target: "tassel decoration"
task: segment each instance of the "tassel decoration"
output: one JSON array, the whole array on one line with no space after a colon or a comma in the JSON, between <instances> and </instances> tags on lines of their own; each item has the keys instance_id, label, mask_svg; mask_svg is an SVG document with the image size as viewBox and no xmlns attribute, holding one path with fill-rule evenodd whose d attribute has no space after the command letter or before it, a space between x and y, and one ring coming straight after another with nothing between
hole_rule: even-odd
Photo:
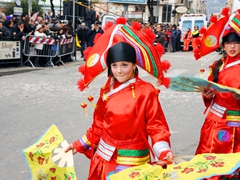
<instances>
[{"instance_id":1,"label":"tassel decoration","mask_svg":"<svg viewBox=\"0 0 240 180\"><path fill-rule=\"evenodd\" d=\"M131 83L132 95L133 98L137 98L136 97L134 89L135 88L133 83Z\"/></svg>"},{"instance_id":2,"label":"tassel decoration","mask_svg":"<svg viewBox=\"0 0 240 180\"><path fill-rule=\"evenodd\" d=\"M205 69L201 68L200 71L201 74L200 75L201 79L203 75L203 74L205 71Z\"/></svg>"},{"instance_id":3,"label":"tassel decoration","mask_svg":"<svg viewBox=\"0 0 240 180\"><path fill-rule=\"evenodd\" d=\"M96 104L92 102L94 99L94 97L90 95L87 99L88 99L88 100L94 108L96 108Z\"/></svg>"},{"instance_id":4,"label":"tassel decoration","mask_svg":"<svg viewBox=\"0 0 240 180\"><path fill-rule=\"evenodd\" d=\"M83 109L85 113L85 117L89 116L88 115L88 113L86 109L87 105L84 101L83 103L82 101L81 106Z\"/></svg>"}]
</instances>

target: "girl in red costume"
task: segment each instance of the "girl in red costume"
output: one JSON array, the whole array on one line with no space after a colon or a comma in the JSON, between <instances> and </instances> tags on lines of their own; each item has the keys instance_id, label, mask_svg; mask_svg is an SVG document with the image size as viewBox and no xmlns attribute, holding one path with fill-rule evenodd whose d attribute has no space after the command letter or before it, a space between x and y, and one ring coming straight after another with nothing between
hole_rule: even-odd
<instances>
[{"instance_id":1,"label":"girl in red costume","mask_svg":"<svg viewBox=\"0 0 240 180\"><path fill-rule=\"evenodd\" d=\"M240 152L240 95L232 92L225 93L216 91L207 87L206 86L202 94L205 106L210 109L201 130L200 141L195 154L210 153L235 153ZM210 21L215 22L206 31L203 35L203 37L200 43L200 51L195 51L195 55L196 59L209 53L216 50L221 42L221 44L225 52L223 57L219 60L213 63L208 80L218 83L222 85L235 88L240 89L240 33L240 14L229 14L229 8L224 8L222 12L223 17L216 21L216 17L213 17ZM240 172L235 172L234 174L210 178L215 180L222 179L240 179ZM217 38L222 41L216 42Z\"/></svg>"},{"instance_id":2,"label":"girl in red costume","mask_svg":"<svg viewBox=\"0 0 240 180\"><path fill-rule=\"evenodd\" d=\"M157 164L162 165L172 162L174 156L170 147L170 132L165 117L158 99L158 95L159 91L151 84L142 80L138 76L137 59L141 58L137 48L130 41L126 41L119 36L124 37L122 33L117 33L113 37L111 33L110 36L115 39L113 41L118 41L107 50L106 60L106 64L108 68L108 80L105 86L101 89L99 98L93 116L93 124L87 131L85 135L73 143L69 145L66 151L72 150L74 154L78 152L84 154L91 159L88 178L90 180L105 180L110 175L120 171L129 167L150 163L150 153L158 159ZM123 28L127 31L135 32L131 29L126 26L116 26L113 33ZM104 46L99 38L96 45ZM152 147L148 142L148 136L152 141ZM107 37L108 30L102 35ZM155 48L152 43L151 48Z\"/></svg>"}]
</instances>

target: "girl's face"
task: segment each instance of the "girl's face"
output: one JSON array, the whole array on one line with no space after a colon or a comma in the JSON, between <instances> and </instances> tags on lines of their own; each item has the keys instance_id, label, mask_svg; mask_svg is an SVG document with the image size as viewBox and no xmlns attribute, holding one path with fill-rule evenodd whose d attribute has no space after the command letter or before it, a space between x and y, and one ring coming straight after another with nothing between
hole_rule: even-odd
<instances>
[{"instance_id":1,"label":"girl's face","mask_svg":"<svg viewBox=\"0 0 240 180\"><path fill-rule=\"evenodd\" d=\"M134 71L136 67L136 65L130 62L126 61L118 61L120 62L115 62L111 64L111 70L113 74L113 75L119 82L123 83L134 77Z\"/></svg>"},{"instance_id":2,"label":"girl's face","mask_svg":"<svg viewBox=\"0 0 240 180\"><path fill-rule=\"evenodd\" d=\"M240 42L225 42L224 45L224 49L226 52L230 57L234 57L238 55L240 52Z\"/></svg>"}]
</instances>

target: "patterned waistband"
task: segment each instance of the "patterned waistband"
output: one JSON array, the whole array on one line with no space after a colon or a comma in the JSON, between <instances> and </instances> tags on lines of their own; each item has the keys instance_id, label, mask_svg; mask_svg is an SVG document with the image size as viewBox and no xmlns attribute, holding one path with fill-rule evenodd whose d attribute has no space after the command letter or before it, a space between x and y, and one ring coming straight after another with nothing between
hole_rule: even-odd
<instances>
[{"instance_id":1,"label":"patterned waistband","mask_svg":"<svg viewBox=\"0 0 240 180\"><path fill-rule=\"evenodd\" d=\"M134 144L132 144L132 149L124 149L118 148L117 151L117 165L123 165L134 166L144 164L149 162L150 160L149 150L148 148L136 150L135 148L134 150ZM100 139L100 140L97 151L96 152L97 154L107 161L110 161L116 149L117 148L108 144L102 139Z\"/></svg>"},{"instance_id":2,"label":"patterned waistband","mask_svg":"<svg viewBox=\"0 0 240 180\"><path fill-rule=\"evenodd\" d=\"M236 110L227 110L226 113L226 119L227 121L231 121L240 122L240 111Z\"/></svg>"}]
</instances>

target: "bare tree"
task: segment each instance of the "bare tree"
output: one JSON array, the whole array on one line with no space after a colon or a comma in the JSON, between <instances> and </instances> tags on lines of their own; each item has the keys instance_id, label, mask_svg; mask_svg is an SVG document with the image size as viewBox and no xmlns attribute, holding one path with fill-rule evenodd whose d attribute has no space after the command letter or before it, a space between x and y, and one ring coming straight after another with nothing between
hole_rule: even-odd
<instances>
[{"instance_id":1,"label":"bare tree","mask_svg":"<svg viewBox=\"0 0 240 180\"><path fill-rule=\"evenodd\" d=\"M52 17L55 18L55 11L53 1L54 0L50 0L51 8L52 13Z\"/></svg>"},{"instance_id":2,"label":"bare tree","mask_svg":"<svg viewBox=\"0 0 240 180\"><path fill-rule=\"evenodd\" d=\"M150 15L149 22L152 23L154 22L153 9L154 9L153 6L153 0L148 0L147 2L148 8Z\"/></svg>"}]
</instances>

